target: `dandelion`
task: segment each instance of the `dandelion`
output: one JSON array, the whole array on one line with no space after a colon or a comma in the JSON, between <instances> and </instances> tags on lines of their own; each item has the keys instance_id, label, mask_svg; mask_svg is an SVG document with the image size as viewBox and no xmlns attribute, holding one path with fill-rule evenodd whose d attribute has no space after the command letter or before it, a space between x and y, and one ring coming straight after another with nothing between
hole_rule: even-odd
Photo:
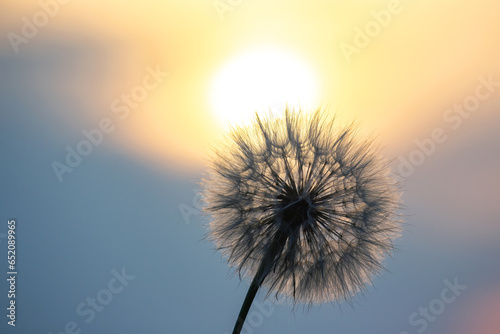
<instances>
[{"instance_id":1,"label":"dandelion","mask_svg":"<svg viewBox=\"0 0 500 334\"><path fill-rule=\"evenodd\" d=\"M258 289L262 286L277 297L289 297L296 303L312 304L333 301L348 301L368 284L373 276L382 269L382 259L393 250L393 241L400 233L400 222L396 213L399 206L399 194L397 184L389 175L389 167L369 140L359 140L353 127L338 128L332 119L321 110L309 115L302 112L294 112L287 109L284 116L262 118L256 115L252 126L234 128L221 149L215 151L208 174L202 183L206 211L211 217L209 237L223 254L231 266L237 268L241 277L253 279L237 320L233 333L239 333Z\"/></svg>"}]
</instances>

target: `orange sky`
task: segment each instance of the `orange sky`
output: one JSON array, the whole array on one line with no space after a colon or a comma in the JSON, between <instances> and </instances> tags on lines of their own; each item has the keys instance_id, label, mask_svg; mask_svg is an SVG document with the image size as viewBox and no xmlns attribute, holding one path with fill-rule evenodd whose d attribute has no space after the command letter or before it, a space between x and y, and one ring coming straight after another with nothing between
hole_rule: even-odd
<instances>
[{"instance_id":1,"label":"orange sky","mask_svg":"<svg viewBox=\"0 0 500 334\"><path fill-rule=\"evenodd\" d=\"M190 0L164 1L147 0L139 2L111 0L104 2L97 1L75 2L60 6L59 11L25 48L34 48L48 41L90 44L103 51L106 71L90 77L92 90L74 93L90 103L85 117L96 123L110 112L109 104L120 94L130 92L144 77L146 67L160 67L169 74L168 78L143 101L120 126L114 139L116 147L148 159L173 160L180 166L198 165L207 152L207 147L223 130L210 103L212 82L222 68L236 57L258 50L278 49L298 59L308 67L316 81L318 103L338 112L341 122L360 121L363 131L377 135L395 150L411 145L414 139L442 122L443 111L472 93L479 77L492 74L500 80L499 3L494 1L417 1L403 0L399 2L387 1L277 1L249 0L233 1L234 5L221 14L213 6L227 1ZM21 1L9 5L1 27L18 33L22 26L19 16L30 17L40 9L37 1ZM391 13L369 39L369 44L347 59L341 48L342 43L356 47L356 32L358 28L364 31L375 21L375 15L382 15ZM243 77L233 85L253 94ZM262 77L263 82L273 78ZM495 92L496 102L500 93Z\"/></svg>"}]
</instances>

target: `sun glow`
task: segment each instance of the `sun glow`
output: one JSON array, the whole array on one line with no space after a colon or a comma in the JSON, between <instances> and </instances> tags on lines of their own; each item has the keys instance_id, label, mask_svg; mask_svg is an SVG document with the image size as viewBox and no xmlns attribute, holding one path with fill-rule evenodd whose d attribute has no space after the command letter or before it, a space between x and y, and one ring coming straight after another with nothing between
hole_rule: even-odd
<instances>
[{"instance_id":1,"label":"sun glow","mask_svg":"<svg viewBox=\"0 0 500 334\"><path fill-rule=\"evenodd\" d=\"M225 125L231 124L236 125L246 124L256 111L271 112L278 114L283 111L285 106L307 108L317 108L317 80L312 70L305 62L291 54L280 50L260 50L243 54L230 61L217 72L212 83L210 95L211 107L219 122Z\"/></svg>"}]
</instances>

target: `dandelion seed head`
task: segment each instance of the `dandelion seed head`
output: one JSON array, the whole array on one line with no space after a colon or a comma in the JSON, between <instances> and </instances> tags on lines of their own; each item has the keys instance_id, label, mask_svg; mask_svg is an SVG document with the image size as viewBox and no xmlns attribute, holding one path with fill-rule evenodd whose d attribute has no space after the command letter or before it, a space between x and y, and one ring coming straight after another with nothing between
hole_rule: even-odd
<instances>
[{"instance_id":1,"label":"dandelion seed head","mask_svg":"<svg viewBox=\"0 0 500 334\"><path fill-rule=\"evenodd\" d=\"M382 261L393 250L393 240L400 234L400 222L396 213L399 206L399 191L396 183L389 175L389 169L370 141L357 139L354 127L339 127L322 110L308 115L302 111L294 112L287 109L284 116L262 118L257 115L251 126L233 129L224 144L215 151L208 173L202 183L205 210L210 216L209 237L223 254L231 266L236 268L242 277L253 277L263 262L268 263L262 285L278 297L292 298L294 302L314 303L349 300L369 283L371 278L383 268ZM279 251L269 256L273 241L279 244Z\"/></svg>"}]
</instances>

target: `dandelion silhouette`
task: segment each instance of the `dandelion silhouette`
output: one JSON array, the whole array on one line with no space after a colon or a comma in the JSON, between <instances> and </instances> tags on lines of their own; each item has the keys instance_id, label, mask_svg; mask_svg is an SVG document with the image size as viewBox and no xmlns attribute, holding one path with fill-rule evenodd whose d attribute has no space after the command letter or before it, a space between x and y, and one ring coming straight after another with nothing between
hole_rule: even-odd
<instances>
[{"instance_id":1,"label":"dandelion silhouette","mask_svg":"<svg viewBox=\"0 0 500 334\"><path fill-rule=\"evenodd\" d=\"M382 259L393 250L393 239L399 235L400 225L396 212L399 206L399 194L397 184L389 175L387 163L379 155L369 140L357 140L353 127L337 128L333 120L320 111L308 115L301 111L294 112L287 109L283 118L270 116L264 119L256 115L252 126L234 128L224 146L215 151L207 177L202 182L206 212L210 215L209 237L228 260L229 265L237 268L240 276L253 278L232 334L239 334L258 289L263 286L277 297L289 297L296 303L315 303L349 300L369 283L372 276L382 269Z\"/></svg>"}]
</instances>

